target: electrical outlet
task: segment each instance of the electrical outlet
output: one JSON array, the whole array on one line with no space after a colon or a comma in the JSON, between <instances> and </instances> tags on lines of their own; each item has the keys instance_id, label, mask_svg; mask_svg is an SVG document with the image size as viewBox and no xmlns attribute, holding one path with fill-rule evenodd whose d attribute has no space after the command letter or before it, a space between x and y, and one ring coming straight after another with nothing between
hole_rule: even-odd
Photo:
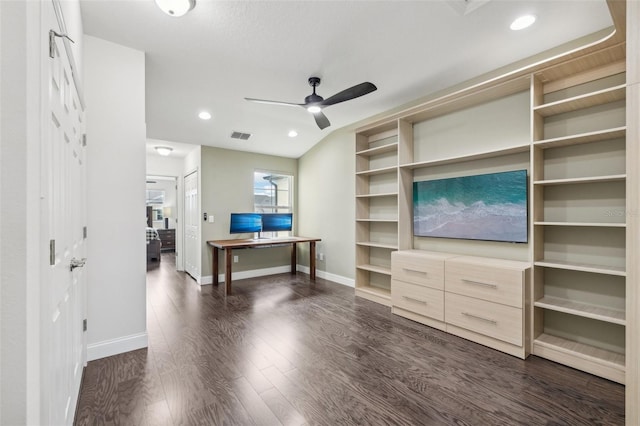
<instances>
[{"instance_id":1,"label":"electrical outlet","mask_svg":"<svg viewBox=\"0 0 640 426\"><path fill-rule=\"evenodd\" d=\"M238 263L239 261L239 257L238 255L234 255L233 259L234 261L234 263Z\"/></svg>"},{"instance_id":2,"label":"electrical outlet","mask_svg":"<svg viewBox=\"0 0 640 426\"><path fill-rule=\"evenodd\" d=\"M325 260L324 253L319 253L319 259L320 261L324 261Z\"/></svg>"}]
</instances>

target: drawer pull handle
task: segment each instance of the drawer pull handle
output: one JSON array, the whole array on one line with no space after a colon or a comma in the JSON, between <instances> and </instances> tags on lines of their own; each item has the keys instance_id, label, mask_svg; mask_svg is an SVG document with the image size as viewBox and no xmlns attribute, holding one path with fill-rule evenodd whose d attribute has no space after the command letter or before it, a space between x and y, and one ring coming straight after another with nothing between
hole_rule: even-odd
<instances>
[{"instance_id":1,"label":"drawer pull handle","mask_svg":"<svg viewBox=\"0 0 640 426\"><path fill-rule=\"evenodd\" d=\"M425 276L428 275L426 271L422 271L406 268L402 268L404 272L413 273L425 275Z\"/></svg>"},{"instance_id":2,"label":"drawer pull handle","mask_svg":"<svg viewBox=\"0 0 640 426\"><path fill-rule=\"evenodd\" d=\"M427 305L427 302L423 300L418 299L406 296L401 296L405 299L422 304Z\"/></svg>"},{"instance_id":3,"label":"drawer pull handle","mask_svg":"<svg viewBox=\"0 0 640 426\"><path fill-rule=\"evenodd\" d=\"M486 283L472 280L465 279L461 280L467 283L476 285L480 286L489 287L487 288L497 289L497 285L495 284Z\"/></svg>"},{"instance_id":4,"label":"drawer pull handle","mask_svg":"<svg viewBox=\"0 0 640 426\"><path fill-rule=\"evenodd\" d=\"M462 312L462 316L463 315L467 317L483 321L489 323L494 324L492 325L497 325L497 321L490 319L482 317L472 314L466 312Z\"/></svg>"}]
</instances>

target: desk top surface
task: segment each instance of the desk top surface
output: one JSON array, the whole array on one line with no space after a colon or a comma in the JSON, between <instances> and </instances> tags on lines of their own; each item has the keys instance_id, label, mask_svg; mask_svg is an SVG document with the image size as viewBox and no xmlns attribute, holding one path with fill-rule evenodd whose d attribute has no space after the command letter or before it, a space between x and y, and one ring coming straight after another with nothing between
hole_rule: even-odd
<instances>
[{"instance_id":1,"label":"desk top surface","mask_svg":"<svg viewBox=\"0 0 640 426\"><path fill-rule=\"evenodd\" d=\"M223 249L228 248L253 247L283 245L287 244L322 241L320 238L298 237L279 237L275 238L249 239L210 240L206 242L208 245L214 247Z\"/></svg>"}]
</instances>

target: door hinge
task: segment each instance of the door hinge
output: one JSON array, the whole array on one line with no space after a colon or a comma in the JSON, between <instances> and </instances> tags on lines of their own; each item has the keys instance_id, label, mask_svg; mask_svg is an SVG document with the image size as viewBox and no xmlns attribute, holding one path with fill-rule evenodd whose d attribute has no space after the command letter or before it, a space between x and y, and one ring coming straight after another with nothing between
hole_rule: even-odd
<instances>
[{"instance_id":1,"label":"door hinge","mask_svg":"<svg viewBox=\"0 0 640 426\"><path fill-rule=\"evenodd\" d=\"M83 239L86 239L87 237L87 226L84 226L83 229Z\"/></svg>"},{"instance_id":2,"label":"door hinge","mask_svg":"<svg viewBox=\"0 0 640 426\"><path fill-rule=\"evenodd\" d=\"M87 138L86 134L83 134L82 137L82 146L85 147L86 147L87 143Z\"/></svg>"},{"instance_id":3,"label":"door hinge","mask_svg":"<svg viewBox=\"0 0 640 426\"><path fill-rule=\"evenodd\" d=\"M49 245L50 254L49 258L50 264L51 266L55 265L55 239L51 239Z\"/></svg>"},{"instance_id":4,"label":"door hinge","mask_svg":"<svg viewBox=\"0 0 640 426\"><path fill-rule=\"evenodd\" d=\"M87 330L87 319L83 319L83 332L86 332Z\"/></svg>"},{"instance_id":5,"label":"door hinge","mask_svg":"<svg viewBox=\"0 0 640 426\"><path fill-rule=\"evenodd\" d=\"M55 44L55 37L60 37L68 39L70 42L74 43L74 41L66 34L60 34L53 30L49 30L49 55L51 59L55 58L55 53L56 49Z\"/></svg>"}]
</instances>

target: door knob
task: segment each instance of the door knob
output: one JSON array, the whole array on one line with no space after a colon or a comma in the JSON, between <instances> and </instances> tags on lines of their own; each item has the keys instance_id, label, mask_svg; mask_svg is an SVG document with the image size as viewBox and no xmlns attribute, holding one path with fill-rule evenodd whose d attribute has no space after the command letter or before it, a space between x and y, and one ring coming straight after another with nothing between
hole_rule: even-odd
<instances>
[{"instance_id":1,"label":"door knob","mask_svg":"<svg viewBox=\"0 0 640 426\"><path fill-rule=\"evenodd\" d=\"M85 266L86 258L79 259L75 258L72 258L70 262L70 270L72 271L76 268Z\"/></svg>"}]
</instances>

